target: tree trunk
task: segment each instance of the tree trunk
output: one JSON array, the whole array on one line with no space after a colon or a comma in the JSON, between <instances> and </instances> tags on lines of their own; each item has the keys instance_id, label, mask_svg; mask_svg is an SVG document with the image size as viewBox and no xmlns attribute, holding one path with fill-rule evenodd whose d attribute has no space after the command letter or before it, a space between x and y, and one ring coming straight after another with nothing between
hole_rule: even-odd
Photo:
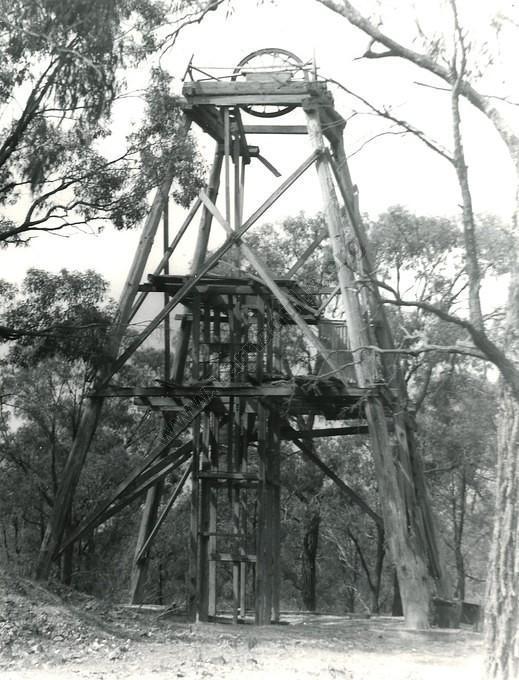
<instances>
[{"instance_id":1,"label":"tree trunk","mask_svg":"<svg viewBox=\"0 0 519 680\"><path fill-rule=\"evenodd\" d=\"M74 544L70 544L65 550L62 556L61 573L61 580L65 585L70 586L72 581L73 567ZM65 532L65 536L71 532L71 517L69 512L66 523Z\"/></svg>"},{"instance_id":2,"label":"tree trunk","mask_svg":"<svg viewBox=\"0 0 519 680\"><path fill-rule=\"evenodd\" d=\"M382 583L382 579L385 551L385 533L383 528L377 526L377 546L375 570L374 585L372 592L372 612L376 614L380 614L380 592Z\"/></svg>"},{"instance_id":3,"label":"tree trunk","mask_svg":"<svg viewBox=\"0 0 519 680\"><path fill-rule=\"evenodd\" d=\"M398 570L394 569L393 574L393 593L392 610L391 615L396 617L403 616L403 610L398 578L397 571Z\"/></svg>"},{"instance_id":4,"label":"tree trunk","mask_svg":"<svg viewBox=\"0 0 519 680\"><path fill-rule=\"evenodd\" d=\"M453 515L454 537L454 553L456 568L456 580L455 597L461 600L465 600L465 583L466 579L465 572L464 557L462 547L463 541L466 505L466 476L464 468L462 468L457 486L457 496L453 500Z\"/></svg>"},{"instance_id":5,"label":"tree trunk","mask_svg":"<svg viewBox=\"0 0 519 680\"><path fill-rule=\"evenodd\" d=\"M462 199L462 210L464 241L466 257L466 267L468 278L469 292L468 296L469 308L469 317L472 323L480 330L484 328L480 299L480 282L481 278L472 200L468 175L468 168L466 164L461 133L461 123L459 107L459 92L457 87L454 87L451 98L451 107L454 143L454 163Z\"/></svg>"},{"instance_id":6,"label":"tree trunk","mask_svg":"<svg viewBox=\"0 0 519 680\"><path fill-rule=\"evenodd\" d=\"M487 631L487 677L500 680L510 680L519 676L519 644L517 640L519 577L519 541L517 535L518 528L519 500L517 473L519 390L519 378L516 366L510 359L517 359L519 352L517 333L519 322L519 272L515 270L512 282L508 324L509 336L503 346L508 350L505 356L486 336L477 337L471 332L473 341L499 369L505 383L501 404L501 415L498 431L498 479L493 547L489 569ZM350 23L366 33L376 45L386 47L385 53L369 48L365 56L380 58L381 56L400 57L452 84L452 69L427 54L416 52L384 34L380 28L359 12L349 0L317 0L333 11L345 17ZM514 218L515 232L519 226L519 139L516 120L509 121L495 108L495 100L478 92L467 80L461 80L459 92L492 123L506 147L515 168L517 180L516 211ZM516 257L519 251L516 243Z\"/></svg>"},{"instance_id":7,"label":"tree trunk","mask_svg":"<svg viewBox=\"0 0 519 680\"><path fill-rule=\"evenodd\" d=\"M519 466L518 462L519 442L519 403L513 398L508 389L504 386L498 424L498 451L496 496L494 530L488 581L485 619L487 652L486 659L486 678L494 680L516 680L519 676Z\"/></svg>"},{"instance_id":8,"label":"tree trunk","mask_svg":"<svg viewBox=\"0 0 519 680\"><path fill-rule=\"evenodd\" d=\"M303 543L302 566L302 598L305 609L312 612L316 611L316 589L317 579L316 560L318 545L320 522L320 517L319 510L311 507L305 518L305 523Z\"/></svg>"},{"instance_id":9,"label":"tree trunk","mask_svg":"<svg viewBox=\"0 0 519 680\"><path fill-rule=\"evenodd\" d=\"M465 598L465 574L464 557L462 552L460 548L456 547L455 553L455 557L457 577L455 591L455 598L463 601Z\"/></svg>"}]
</instances>

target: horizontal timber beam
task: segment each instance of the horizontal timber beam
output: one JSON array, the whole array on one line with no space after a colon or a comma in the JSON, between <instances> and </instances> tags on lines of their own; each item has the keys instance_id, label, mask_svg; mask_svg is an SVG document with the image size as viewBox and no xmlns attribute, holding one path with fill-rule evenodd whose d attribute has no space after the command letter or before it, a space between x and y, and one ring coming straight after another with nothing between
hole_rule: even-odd
<instances>
[{"instance_id":1,"label":"horizontal timber beam","mask_svg":"<svg viewBox=\"0 0 519 680\"><path fill-rule=\"evenodd\" d=\"M294 395L294 384L280 385L271 385L267 384L258 386L239 383L226 385L176 385L168 389L157 387L144 388L140 387L108 387L95 392L95 396L112 397L176 397L196 397L203 388L206 395L210 393L216 396L235 396L250 397L277 396L281 397ZM363 396L367 391L361 390Z\"/></svg>"},{"instance_id":2,"label":"horizontal timber beam","mask_svg":"<svg viewBox=\"0 0 519 680\"><path fill-rule=\"evenodd\" d=\"M308 97L305 93L299 94L281 94L277 93L273 94L264 94L210 95L193 95L188 98L188 102L197 107L208 105L221 106L260 105L279 105L283 106L296 105L301 105Z\"/></svg>"},{"instance_id":3,"label":"horizontal timber beam","mask_svg":"<svg viewBox=\"0 0 519 680\"><path fill-rule=\"evenodd\" d=\"M189 104L193 97L212 95L216 96L265 95L303 95L307 96L314 95L319 96L325 94L327 90L325 83L306 81L281 82L274 78L264 81L248 81L244 82L234 81L229 82L217 81L207 81L189 82L183 85L182 94Z\"/></svg>"},{"instance_id":4,"label":"horizontal timber beam","mask_svg":"<svg viewBox=\"0 0 519 680\"><path fill-rule=\"evenodd\" d=\"M295 134L300 135L307 134L307 129L305 125L244 125L244 132L247 134Z\"/></svg>"},{"instance_id":5,"label":"horizontal timber beam","mask_svg":"<svg viewBox=\"0 0 519 680\"><path fill-rule=\"evenodd\" d=\"M326 428L303 431L296 431L294 430L284 433L282 429L282 440L293 441L297 439L309 439L333 436L368 434L369 430L367 425L354 425L352 426L348 426L333 428Z\"/></svg>"}]
</instances>

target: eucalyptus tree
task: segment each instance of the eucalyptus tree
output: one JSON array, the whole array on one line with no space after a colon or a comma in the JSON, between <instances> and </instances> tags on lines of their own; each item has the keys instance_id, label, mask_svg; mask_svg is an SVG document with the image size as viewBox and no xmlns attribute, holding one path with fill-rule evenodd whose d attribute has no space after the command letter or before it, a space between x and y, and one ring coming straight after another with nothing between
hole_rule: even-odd
<instances>
[{"instance_id":1,"label":"eucalyptus tree","mask_svg":"<svg viewBox=\"0 0 519 680\"><path fill-rule=\"evenodd\" d=\"M487 638L486 677L510 680L519 674L518 636L519 604L517 593L519 586L519 477L517 470L519 443L519 372L518 368L519 344L516 330L519 320L519 189L516 193L516 205L511 221L513 256L505 327L501 337L494 336L482 316L479 295L481 272L475 223L473 219L469 177L463 149L461 97L487 119L508 154L519 188L519 132L513 96L503 86L514 86L507 76L515 72L518 21L517 8L513 3L486 6L487 18L485 29L473 30L474 4L453 0L439 3L435 13L448 12L443 31L424 23L415 6L407 7L407 13L399 13L399 23L391 23L391 17L369 15L369 10L360 11L350 0L317 0L365 34L369 42L363 57L377 63L389 59L403 60L433 77L428 86L444 90L453 123L453 161L460 189L464 229L464 259L469 278L469 314L451 314L432 304L392 298L393 304L419 307L461 328L477 350L498 369L501 379L499 402L497 460L497 476L494 537L490 560L486 620ZM372 5L374 11L381 7Z\"/></svg>"},{"instance_id":2,"label":"eucalyptus tree","mask_svg":"<svg viewBox=\"0 0 519 680\"><path fill-rule=\"evenodd\" d=\"M69 0L65 3L54 0L0 0L0 41L3 57L0 67L0 209L0 245L26 243L36 235L87 224L96 229L110 223L121 229L135 226L145 214L147 192L161 181L166 159L175 163L179 182L178 198L185 204L193 194L188 185L201 169L192 144L179 124L179 112L168 95L167 77L158 71L150 77L150 86L145 93L127 90L136 67L150 69L149 59L167 47L181 28L184 15L198 17L213 7L190 1L167 3L160 0ZM111 143L114 105L122 101L133 101L141 95L147 100L149 117L142 121L141 129L125 140Z\"/></svg>"}]
</instances>

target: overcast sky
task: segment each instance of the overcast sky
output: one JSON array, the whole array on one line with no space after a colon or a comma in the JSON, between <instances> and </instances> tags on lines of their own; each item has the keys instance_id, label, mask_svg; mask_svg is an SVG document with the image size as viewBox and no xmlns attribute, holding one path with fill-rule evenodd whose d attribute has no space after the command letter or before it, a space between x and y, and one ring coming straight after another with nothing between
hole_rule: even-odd
<instances>
[{"instance_id":1,"label":"overcast sky","mask_svg":"<svg viewBox=\"0 0 519 680\"><path fill-rule=\"evenodd\" d=\"M380 104L392 103L397 105L395 110L447 145L450 141L448 95L412 84L415 80L434 82L425 74L395 60L355 60L367 47L367 38L314 0L281 0L276 4L266 3L259 7L251 0L235 3L238 11L228 16L224 10L211 13L203 23L185 29L174 48L164 56L161 63L177 77L176 87L181 88L180 79L192 54L194 63L203 66L233 66L247 54L262 47L280 47L294 52L304 60L315 58L321 75L331 77ZM346 148L353 155L350 162L353 179L359 185L362 210L373 216L398 202L421 214L457 215L459 199L455 179L450 165L424 149L415 139L401 136L381 137L353 153L380 128L380 123L369 116L355 116L345 130ZM66 237L45 235L32 241L28 248L11 248L0 251L1 277L11 281L20 281L28 267L36 266L56 271L64 267L77 270L96 269L110 281L112 296L118 296L138 238L138 232L118 232L107 228L99 235L75 233ZM476 212L491 212L509 220L513 203L513 176L508 158L490 125L468 106L464 106L464 134ZM311 152L305 137L271 138L263 136L249 141L260 144L262 153L286 176ZM319 186L314 173L308 173L303 182L296 185L264 220L273 221L302 210L312 214L321 208ZM253 162L248 173L245 206L245 217L279 184L258 161ZM131 99L115 106L113 118L120 138L138 116L141 106L139 99ZM184 272L190 257L195 230L187 234L185 242L172 264L172 271ZM337 110L347 119L359 104L335 88ZM143 69L129 78L128 89L135 92L146 85L147 74ZM197 135L208 164L213 154L212 141ZM182 219L183 211L172 209L172 233ZM485 16L477 17L476 6L492 4L475 2L474 15L484 27ZM156 247L149 267L161 255ZM440 16L434 9L430 15L432 22ZM113 150L117 149L118 139L113 138Z\"/></svg>"}]
</instances>

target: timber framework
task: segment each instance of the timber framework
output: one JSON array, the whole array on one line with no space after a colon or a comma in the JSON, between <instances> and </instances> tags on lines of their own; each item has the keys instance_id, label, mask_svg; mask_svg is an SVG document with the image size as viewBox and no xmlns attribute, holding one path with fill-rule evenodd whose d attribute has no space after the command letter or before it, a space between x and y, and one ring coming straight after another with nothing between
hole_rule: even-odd
<instances>
[{"instance_id":1,"label":"timber framework","mask_svg":"<svg viewBox=\"0 0 519 680\"><path fill-rule=\"evenodd\" d=\"M180 102L187 130L194 123L215 141L215 154L207 186L198 196L171 242L168 231L168 195L173 177L167 177L156 196L131 267L112 334L114 358L97 376L74 450L83 459L95 427L95 416L104 398L131 398L141 408L161 412L164 424L162 443L66 541L61 541L58 518L51 529L60 538L46 542L51 558L134 500L145 497L132 574L132 602L142 602L143 581L152 542L188 478L191 500L187 610L193 620L213 620L222 608L237 622L252 612L258 625L280 620L280 442L287 440L338 484L347 505L353 503L369 514L381 532L385 532L405 600L407 566L416 555L423 563L423 577L442 583L433 522L398 360L390 351L380 353L367 348L393 349L393 341L376 285L367 284L374 266L359 210L357 189L351 182L343 140L344 120L335 109L332 95L314 66L281 49L265 49L248 56L233 69L215 71L189 64ZM277 200L313 168L323 199L326 228L285 272L275 274L247 243L246 234ZM369 434L381 500L381 517L318 457L312 442L319 437ZM243 215L247 165L258 161L276 176L281 175L251 140L267 143L278 135L296 135L310 147L307 159L280 183L274 192L248 217ZM159 385L123 385L113 377L150 335L162 325L164 332L164 375ZM326 289L303 290L295 276L327 238L331 246L337 275L336 285ZM188 276L169 271L169 259L199 211L201 215L192 266ZM123 334L148 294L163 298L162 310L139 335L124 345ZM283 343L287 327L293 328L310 352L318 358L316 373L306 376ZM164 256L143 284L147 259L162 218L164 227ZM339 295L346 320L326 319L327 307ZM225 242L212 253L207 252L210 233L215 227L225 232ZM279 119L295 110L303 113L304 125L281 124ZM170 498L161 502L165 477L174 474L177 484ZM171 349L171 318L179 322L174 353Z\"/></svg>"}]
</instances>

